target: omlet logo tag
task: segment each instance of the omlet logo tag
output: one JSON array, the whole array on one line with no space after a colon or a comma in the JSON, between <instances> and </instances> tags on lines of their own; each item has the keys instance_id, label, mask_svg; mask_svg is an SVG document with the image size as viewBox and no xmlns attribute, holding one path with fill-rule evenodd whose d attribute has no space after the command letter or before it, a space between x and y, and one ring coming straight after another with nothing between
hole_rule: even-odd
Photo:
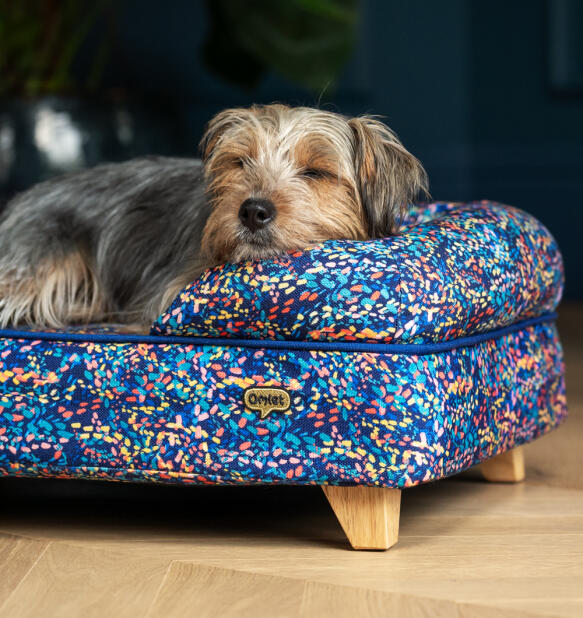
<instances>
[{"instance_id":1,"label":"omlet logo tag","mask_svg":"<svg viewBox=\"0 0 583 618\"><path fill-rule=\"evenodd\" d=\"M274 411L284 412L290 409L291 401L289 393L285 390L280 388L266 387L247 388L244 393L244 400L245 406L251 410L259 412L261 420L265 418Z\"/></svg>"}]
</instances>

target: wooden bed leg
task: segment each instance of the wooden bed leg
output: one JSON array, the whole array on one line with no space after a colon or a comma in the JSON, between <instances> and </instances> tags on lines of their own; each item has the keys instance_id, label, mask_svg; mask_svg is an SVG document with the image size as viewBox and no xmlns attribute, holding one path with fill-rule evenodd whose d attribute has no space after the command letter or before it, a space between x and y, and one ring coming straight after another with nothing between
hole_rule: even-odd
<instances>
[{"instance_id":1,"label":"wooden bed leg","mask_svg":"<svg viewBox=\"0 0 583 618\"><path fill-rule=\"evenodd\" d=\"M322 488L353 549L380 550L385 550L397 543L398 537L400 506L400 489L380 488L361 486L335 486L329 485Z\"/></svg>"},{"instance_id":2,"label":"wooden bed leg","mask_svg":"<svg viewBox=\"0 0 583 618\"><path fill-rule=\"evenodd\" d=\"M522 447L520 446L496 456L491 459L480 464L479 468L486 480L492 482L519 482L524 480L525 474L524 453Z\"/></svg>"}]
</instances>

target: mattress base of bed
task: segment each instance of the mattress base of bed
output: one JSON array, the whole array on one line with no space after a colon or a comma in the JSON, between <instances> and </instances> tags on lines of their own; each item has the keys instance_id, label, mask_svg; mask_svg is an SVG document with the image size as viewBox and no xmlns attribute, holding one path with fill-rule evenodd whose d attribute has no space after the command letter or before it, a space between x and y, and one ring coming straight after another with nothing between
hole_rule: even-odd
<instances>
[{"instance_id":1,"label":"mattress base of bed","mask_svg":"<svg viewBox=\"0 0 583 618\"><path fill-rule=\"evenodd\" d=\"M431 353L421 346L418 353L293 349L170 343L105 342L7 337L0 338L0 354L3 361L0 424L0 475L62 477L197 484L255 484L262 483L354 485L401 488L449 476L532 440L556 427L566 416L563 357L556 328L551 321L542 321L464 346ZM245 405L244 392L249 389L278 389L289 396L289 410L271 410L265 417Z\"/></svg>"}]
</instances>

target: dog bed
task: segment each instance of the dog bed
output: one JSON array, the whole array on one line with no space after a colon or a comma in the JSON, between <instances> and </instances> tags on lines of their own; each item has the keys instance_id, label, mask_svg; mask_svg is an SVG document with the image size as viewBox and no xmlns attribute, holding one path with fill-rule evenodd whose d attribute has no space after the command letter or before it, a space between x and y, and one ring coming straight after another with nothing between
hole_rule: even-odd
<instances>
[{"instance_id":1,"label":"dog bed","mask_svg":"<svg viewBox=\"0 0 583 618\"><path fill-rule=\"evenodd\" d=\"M8 476L87 478L193 484L276 483L329 485L327 494L350 537L350 513L382 510L398 508L398 490L453 474L524 444L556 427L566 416L562 352L554 320L563 285L562 258L553 237L535 218L515 208L487 202L466 204L441 203L411 207L398 236L372 241L330 241L267 261L226 265L210 270L182 291L146 336L124 333L122 327L99 325L56 332L25 329L0 331L0 475ZM383 531L385 541L353 542L356 547L392 544L397 536ZM348 497L348 514L340 511L338 492Z\"/></svg>"}]
</instances>

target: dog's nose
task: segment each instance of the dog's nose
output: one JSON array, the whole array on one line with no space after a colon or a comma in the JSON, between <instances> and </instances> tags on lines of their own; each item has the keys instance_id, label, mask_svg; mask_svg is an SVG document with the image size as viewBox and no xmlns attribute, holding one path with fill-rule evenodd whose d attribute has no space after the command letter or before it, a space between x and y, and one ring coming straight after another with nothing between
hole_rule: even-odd
<instances>
[{"instance_id":1,"label":"dog's nose","mask_svg":"<svg viewBox=\"0 0 583 618\"><path fill-rule=\"evenodd\" d=\"M241 204L238 215L242 224L252 232L254 232L268 225L273 219L275 215L275 206L270 200L258 198L248 198Z\"/></svg>"}]
</instances>

